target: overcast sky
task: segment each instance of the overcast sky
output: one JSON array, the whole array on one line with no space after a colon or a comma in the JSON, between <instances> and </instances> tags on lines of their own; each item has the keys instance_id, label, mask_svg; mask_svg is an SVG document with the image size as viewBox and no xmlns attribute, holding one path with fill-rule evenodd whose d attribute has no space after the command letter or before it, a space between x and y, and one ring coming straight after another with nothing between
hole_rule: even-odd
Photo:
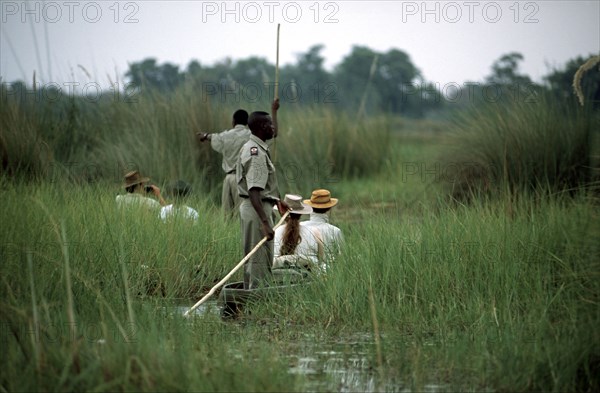
<instances>
[{"instance_id":1,"label":"overcast sky","mask_svg":"<svg viewBox=\"0 0 600 393\"><path fill-rule=\"evenodd\" d=\"M570 58L600 53L600 1L295 1L71 1L11 1L1 0L0 74L3 83L25 79L30 86L34 72L41 83L95 82L103 86L122 78L130 63L153 57L160 63L169 62L179 65L182 70L194 59L207 66L228 57L235 60L255 56L265 57L274 64L276 59L276 25L281 22L280 45L280 65L295 62L297 54L305 52L314 44L323 44L326 67L330 70L350 52L353 45L363 45L380 52L395 48L406 51L427 81L442 84L481 81L490 73L491 64L502 55L514 51L524 54L522 71L538 81L554 67L560 67Z\"/></svg>"}]
</instances>

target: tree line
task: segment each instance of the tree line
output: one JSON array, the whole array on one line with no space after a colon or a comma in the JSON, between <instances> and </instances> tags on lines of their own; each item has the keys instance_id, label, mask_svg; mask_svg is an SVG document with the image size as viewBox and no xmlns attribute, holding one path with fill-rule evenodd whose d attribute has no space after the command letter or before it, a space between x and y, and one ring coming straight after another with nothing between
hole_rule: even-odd
<instances>
[{"instance_id":1,"label":"tree line","mask_svg":"<svg viewBox=\"0 0 600 393\"><path fill-rule=\"evenodd\" d=\"M561 100L576 100L573 90L573 75L587 59L580 56L570 60L562 67L550 71L543 79L543 84L534 83L529 76L521 72L520 65L525 57L516 51L502 55L491 65L489 74L482 82L450 83L442 84L425 80L420 70L403 50L396 49L380 52L364 46L355 46L330 72L324 68L323 45L314 45L307 52L298 54L295 63L282 66L279 73L279 95L282 102L303 105L330 105L336 110L343 110L358 116L385 113L417 118L442 114L448 111L482 103L512 100L525 104L536 102L540 94L549 94ZM252 56L244 59L234 60L228 58L211 65L204 65L194 59L183 69L169 62L159 64L154 57L131 63L125 74L127 90L121 93L117 90L100 94L101 98L110 95L113 100L132 101L143 95L160 94L166 97L179 89L189 89L195 94L199 94L204 102L210 101L231 106L242 106L249 102L269 103L273 99L275 66L262 57ZM583 93L594 108L600 107L600 72L587 72L581 82ZM2 83L2 98L24 98L33 95L24 82L15 82L9 85ZM38 90L36 94L49 98L66 96L51 85ZM99 95L97 91L92 91L94 101Z\"/></svg>"},{"instance_id":2,"label":"tree line","mask_svg":"<svg viewBox=\"0 0 600 393\"><path fill-rule=\"evenodd\" d=\"M278 92L282 101L301 104L332 104L337 108L360 114L390 113L413 117L423 117L430 113L456 106L460 107L487 101L518 100L524 103L534 102L539 94L548 92L562 99L574 99L572 84L574 74L586 59L579 57L569 60L563 68L555 69L545 76L543 85L534 83L529 76L520 72L520 64L524 59L522 54L515 52L502 55L491 65L489 74L483 82L441 84L426 81L418 67L412 62L408 54L398 49L391 49L386 52L379 52L364 46L354 46L349 54L330 72L324 68L323 45L315 45L306 52L298 55L295 63L280 67ZM154 57L130 64L126 76L133 86L166 94L186 85L202 94L205 99L228 103L258 100L270 101L273 95L275 67L264 58L255 56L235 61L228 58L213 65L206 66L193 59L184 70L170 63L158 64ZM600 104L600 72L588 74L583 82L583 90L596 107Z\"/></svg>"}]
</instances>

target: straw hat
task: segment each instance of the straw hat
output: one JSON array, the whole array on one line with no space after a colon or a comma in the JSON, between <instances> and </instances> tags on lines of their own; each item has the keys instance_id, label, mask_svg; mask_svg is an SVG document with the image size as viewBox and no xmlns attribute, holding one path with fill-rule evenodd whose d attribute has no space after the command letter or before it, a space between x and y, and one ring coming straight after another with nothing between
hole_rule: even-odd
<instances>
[{"instance_id":1,"label":"straw hat","mask_svg":"<svg viewBox=\"0 0 600 393\"><path fill-rule=\"evenodd\" d=\"M338 198L331 198L330 190L322 189L317 189L312 192L310 200L304 200L304 204L305 203L315 208L322 208L320 209L329 208L335 206L338 202Z\"/></svg>"},{"instance_id":2,"label":"straw hat","mask_svg":"<svg viewBox=\"0 0 600 393\"><path fill-rule=\"evenodd\" d=\"M284 198L284 202L291 208L290 213L295 214L309 214L312 212L312 208L306 204L302 202L302 197L298 195L290 194L286 194Z\"/></svg>"},{"instance_id":3,"label":"straw hat","mask_svg":"<svg viewBox=\"0 0 600 393\"><path fill-rule=\"evenodd\" d=\"M124 187L127 188L134 185L147 182L150 180L148 177L144 177L136 170L128 172L125 176L125 183Z\"/></svg>"}]
</instances>

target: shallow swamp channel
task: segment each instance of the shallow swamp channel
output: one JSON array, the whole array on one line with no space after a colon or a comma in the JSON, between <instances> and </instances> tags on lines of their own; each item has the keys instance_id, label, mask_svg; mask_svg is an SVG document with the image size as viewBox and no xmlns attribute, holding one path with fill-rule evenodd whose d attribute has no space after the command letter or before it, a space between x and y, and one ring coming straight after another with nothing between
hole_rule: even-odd
<instances>
[{"instance_id":1,"label":"shallow swamp channel","mask_svg":"<svg viewBox=\"0 0 600 393\"><path fill-rule=\"evenodd\" d=\"M436 373L419 376L418 386L414 381L402 381L395 373L384 370L378 366L377 344L372 332L344 332L334 337L322 334L317 331L306 331L306 327L296 326L293 321L287 321L282 325L276 318L255 320L245 318L244 314L234 319L222 319L221 314L221 306L217 300L209 300L193 311L188 319L182 315L191 308L191 304L183 306L180 301L165 305L151 305L155 312L167 320L182 321L192 329L235 341L243 338L246 342L244 348L254 345L261 346L264 341L274 344L279 351L278 356L284 359L287 367L279 371L294 375L297 379L297 384L289 391L318 392L409 392L415 391L432 393L446 391L450 386L435 381ZM253 362L252 355L245 349L238 349L233 346L225 346L228 357L241 362ZM397 345L398 350L408 345L415 346L409 337L394 339L395 343L385 340L385 334L380 333L379 337L384 341L389 350ZM425 343L426 347L434 343Z\"/></svg>"}]
</instances>

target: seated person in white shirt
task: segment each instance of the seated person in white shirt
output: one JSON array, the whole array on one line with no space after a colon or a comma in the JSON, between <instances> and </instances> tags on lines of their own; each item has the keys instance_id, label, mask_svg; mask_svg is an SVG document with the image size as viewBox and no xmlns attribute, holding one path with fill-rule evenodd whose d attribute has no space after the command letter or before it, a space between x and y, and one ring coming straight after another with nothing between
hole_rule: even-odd
<instances>
[{"instance_id":1,"label":"seated person in white shirt","mask_svg":"<svg viewBox=\"0 0 600 393\"><path fill-rule=\"evenodd\" d=\"M124 187L127 193L122 195L117 195L116 199L116 203L119 208L143 208L152 211L158 211L161 206L165 206L167 204L161 195L160 190L157 186L146 184L151 180L148 178L141 175L137 170L126 173ZM150 198L148 195L154 195L157 199Z\"/></svg>"},{"instance_id":2,"label":"seated person in white shirt","mask_svg":"<svg viewBox=\"0 0 600 393\"><path fill-rule=\"evenodd\" d=\"M312 208L302 202L302 197L298 195L286 194L284 200L290 208L290 213L286 220L286 223L275 230L274 241L274 256L273 269L294 267L303 268L312 271L318 271L320 267L319 255L322 254L322 245L314 231L308 228L300 225L300 219L302 215L311 213Z\"/></svg>"},{"instance_id":3,"label":"seated person in white shirt","mask_svg":"<svg viewBox=\"0 0 600 393\"><path fill-rule=\"evenodd\" d=\"M193 221L194 223L198 221L199 216L198 212L194 209L184 204L184 201L191 191L191 186L183 180L179 180L170 186L170 194L174 202L171 204L164 206L160 209L159 217L165 222L174 218L180 218Z\"/></svg>"},{"instance_id":4,"label":"seated person in white shirt","mask_svg":"<svg viewBox=\"0 0 600 393\"><path fill-rule=\"evenodd\" d=\"M341 253L341 249L344 242L342 231L337 227L329 223L329 210L339 203L337 198L332 198L330 191L323 189L317 189L312 192L310 200L304 200L304 203L312 207L313 212L310 215L310 219L301 223L302 226L309 228L317 232L323 244L324 250L324 262L327 264L335 259L335 257Z\"/></svg>"}]
</instances>

